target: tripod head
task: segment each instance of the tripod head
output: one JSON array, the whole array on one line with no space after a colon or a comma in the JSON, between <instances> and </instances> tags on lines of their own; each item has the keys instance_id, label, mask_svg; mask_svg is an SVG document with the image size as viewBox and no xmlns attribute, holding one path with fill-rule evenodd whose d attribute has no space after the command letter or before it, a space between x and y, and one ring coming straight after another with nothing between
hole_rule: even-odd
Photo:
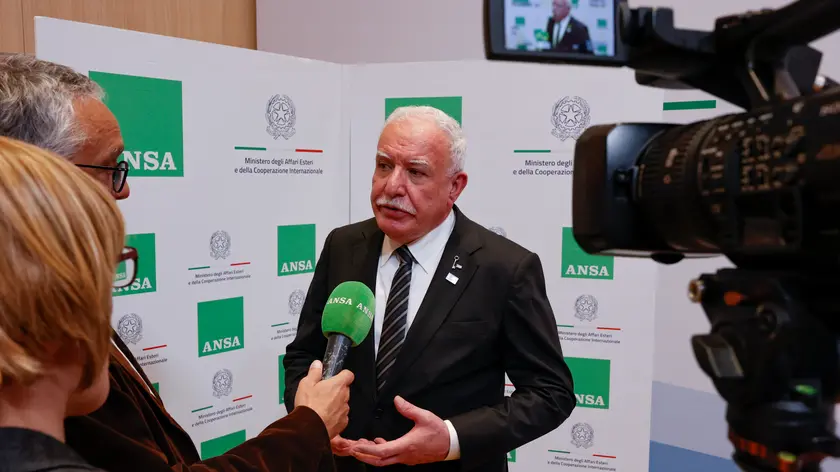
<instances>
[{"instance_id":1,"label":"tripod head","mask_svg":"<svg viewBox=\"0 0 840 472\"><path fill-rule=\"evenodd\" d=\"M836 323L824 323L836 315L838 278L815 277L795 272L778 272L723 269L714 274L705 274L689 284L689 295L693 302L701 304L712 326L710 334L693 336L692 346L700 367L713 381L717 390L728 403L727 420L730 427L729 438L735 448L733 459L745 472L777 471L792 472L818 471L820 462L826 457L840 457L840 440L834 434L834 403L837 397L840 368Z\"/></svg>"}]
</instances>

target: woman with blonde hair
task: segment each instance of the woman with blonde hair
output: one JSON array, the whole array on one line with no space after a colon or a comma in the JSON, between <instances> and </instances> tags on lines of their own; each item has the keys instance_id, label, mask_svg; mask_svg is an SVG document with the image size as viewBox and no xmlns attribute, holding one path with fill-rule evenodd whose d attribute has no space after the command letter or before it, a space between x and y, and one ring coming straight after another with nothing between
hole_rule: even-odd
<instances>
[{"instance_id":1,"label":"woman with blonde hair","mask_svg":"<svg viewBox=\"0 0 840 472\"><path fill-rule=\"evenodd\" d=\"M0 472L15 472L96 470L64 444L64 421L67 416L87 415L101 406L109 393L108 364L111 330L112 287L117 279L122 286L130 284L136 272L136 251L123 247L124 223L113 197L97 182L71 163L39 148L0 136Z\"/></svg>"}]
</instances>

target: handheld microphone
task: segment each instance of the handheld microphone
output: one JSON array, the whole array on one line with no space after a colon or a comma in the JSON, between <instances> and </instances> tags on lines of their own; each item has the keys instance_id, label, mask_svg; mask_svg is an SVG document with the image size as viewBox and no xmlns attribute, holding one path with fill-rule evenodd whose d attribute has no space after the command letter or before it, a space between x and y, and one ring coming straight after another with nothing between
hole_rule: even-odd
<instances>
[{"instance_id":1,"label":"handheld microphone","mask_svg":"<svg viewBox=\"0 0 840 472\"><path fill-rule=\"evenodd\" d=\"M322 318L322 332L328 339L326 350L324 357L322 379L326 379L332 377L341 371L349 349L358 345L365 339L369 332L373 321L375 310L375 297L371 290L363 283L355 281L348 281L340 284L332 291L324 308Z\"/></svg>"}]
</instances>

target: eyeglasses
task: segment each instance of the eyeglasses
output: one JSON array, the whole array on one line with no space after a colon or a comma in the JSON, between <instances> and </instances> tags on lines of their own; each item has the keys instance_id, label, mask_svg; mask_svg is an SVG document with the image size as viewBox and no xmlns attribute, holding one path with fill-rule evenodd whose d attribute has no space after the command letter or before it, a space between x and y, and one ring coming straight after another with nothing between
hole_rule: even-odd
<instances>
[{"instance_id":1,"label":"eyeglasses","mask_svg":"<svg viewBox=\"0 0 840 472\"><path fill-rule=\"evenodd\" d=\"M119 193L121 192L126 182L129 170L128 163L125 161L120 161L116 167L112 166L85 165L81 164L77 164L78 167L108 170L112 170L112 187L115 193Z\"/></svg>"},{"instance_id":2,"label":"eyeglasses","mask_svg":"<svg viewBox=\"0 0 840 472\"><path fill-rule=\"evenodd\" d=\"M130 286L136 278L138 263L138 252L136 248L130 247L125 247L120 255L113 284L113 288L124 288Z\"/></svg>"}]
</instances>

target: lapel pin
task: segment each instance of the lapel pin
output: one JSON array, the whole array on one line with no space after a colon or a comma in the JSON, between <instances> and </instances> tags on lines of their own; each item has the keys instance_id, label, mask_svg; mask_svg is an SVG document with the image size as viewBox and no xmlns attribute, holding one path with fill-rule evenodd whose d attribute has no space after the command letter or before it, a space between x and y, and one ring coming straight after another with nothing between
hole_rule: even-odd
<instances>
[{"instance_id":1,"label":"lapel pin","mask_svg":"<svg viewBox=\"0 0 840 472\"><path fill-rule=\"evenodd\" d=\"M450 273L446 276L446 280L450 282L451 284L455 285L459 279L459 278L451 273Z\"/></svg>"},{"instance_id":2,"label":"lapel pin","mask_svg":"<svg viewBox=\"0 0 840 472\"><path fill-rule=\"evenodd\" d=\"M456 255L454 258L453 262L452 269L461 269L462 267L459 263L458 265L459 256ZM456 279L457 281L457 278Z\"/></svg>"}]
</instances>

